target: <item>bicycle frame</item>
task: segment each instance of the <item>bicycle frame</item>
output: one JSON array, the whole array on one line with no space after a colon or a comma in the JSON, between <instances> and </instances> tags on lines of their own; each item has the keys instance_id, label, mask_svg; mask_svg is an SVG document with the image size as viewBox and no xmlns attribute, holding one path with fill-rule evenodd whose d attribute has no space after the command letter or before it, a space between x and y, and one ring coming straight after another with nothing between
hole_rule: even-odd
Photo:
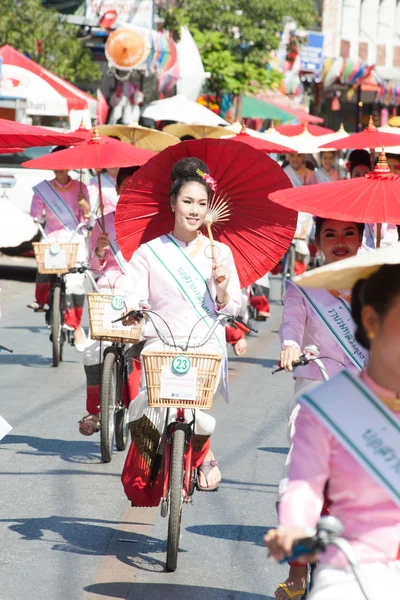
<instances>
[{"instance_id":1,"label":"bicycle frame","mask_svg":"<svg viewBox=\"0 0 400 600\"><path fill-rule=\"evenodd\" d=\"M194 419L191 423L187 423L185 419L185 409L177 409L177 414L176 419L169 424L166 429L166 438L165 453L163 463L163 489L161 502L167 501L169 488L170 476L171 449L172 435L175 430L178 426L185 431L186 447L184 458L184 470L185 476L182 491L183 498L185 503L189 503L194 491L194 485L195 481L193 472L194 470L192 461L193 457L193 431L192 426ZM167 421L169 416L169 409L167 412Z\"/></svg>"}]
</instances>

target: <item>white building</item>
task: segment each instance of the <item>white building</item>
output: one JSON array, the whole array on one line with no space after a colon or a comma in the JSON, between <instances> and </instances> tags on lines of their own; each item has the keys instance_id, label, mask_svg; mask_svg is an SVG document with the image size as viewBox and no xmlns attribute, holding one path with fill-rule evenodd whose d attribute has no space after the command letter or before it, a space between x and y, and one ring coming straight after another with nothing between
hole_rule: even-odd
<instances>
[{"instance_id":1,"label":"white building","mask_svg":"<svg viewBox=\"0 0 400 600\"><path fill-rule=\"evenodd\" d=\"M384 79L391 81L400 81L400 0L324 0L322 14L322 31L325 35L324 44L324 57L333 57L354 58L359 57L369 64L376 65L376 73Z\"/></svg>"}]
</instances>

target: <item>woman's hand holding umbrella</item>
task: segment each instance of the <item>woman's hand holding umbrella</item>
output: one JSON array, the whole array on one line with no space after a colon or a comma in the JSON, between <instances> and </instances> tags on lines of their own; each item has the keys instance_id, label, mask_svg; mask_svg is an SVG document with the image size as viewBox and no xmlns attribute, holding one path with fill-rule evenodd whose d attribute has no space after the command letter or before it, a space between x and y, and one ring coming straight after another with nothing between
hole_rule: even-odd
<instances>
[{"instance_id":1,"label":"woman's hand holding umbrella","mask_svg":"<svg viewBox=\"0 0 400 600\"><path fill-rule=\"evenodd\" d=\"M90 209L90 205L82 191L81 190L78 194L77 199L78 204L82 211L83 211L83 216L88 219L91 215Z\"/></svg>"}]
</instances>

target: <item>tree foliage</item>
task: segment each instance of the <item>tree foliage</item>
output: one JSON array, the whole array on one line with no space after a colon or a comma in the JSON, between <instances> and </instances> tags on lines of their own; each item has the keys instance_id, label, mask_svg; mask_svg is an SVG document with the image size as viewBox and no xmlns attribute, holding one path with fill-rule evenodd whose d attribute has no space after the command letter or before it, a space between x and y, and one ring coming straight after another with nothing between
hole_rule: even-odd
<instances>
[{"instance_id":1,"label":"tree foliage","mask_svg":"<svg viewBox=\"0 0 400 600\"><path fill-rule=\"evenodd\" d=\"M208 85L210 92L219 94L226 92L237 94L271 86L275 82L280 81L281 75L269 66L271 51L278 48L280 41L279 35L287 19L295 21L299 27L309 28L316 22L317 16L315 0L180 0L178 8L169 8L162 13L167 29L178 31L181 25L187 25L191 30L200 51L205 68L210 74Z\"/></svg>"},{"instance_id":2,"label":"tree foliage","mask_svg":"<svg viewBox=\"0 0 400 600\"><path fill-rule=\"evenodd\" d=\"M99 79L101 75L100 69L92 59L90 51L83 46L82 42L77 36L76 27L66 23L61 14L54 10L46 9L42 6L41 0L2 0L0 16L0 45L8 44L25 54L49 70L71 82L82 81L93 81Z\"/></svg>"}]
</instances>

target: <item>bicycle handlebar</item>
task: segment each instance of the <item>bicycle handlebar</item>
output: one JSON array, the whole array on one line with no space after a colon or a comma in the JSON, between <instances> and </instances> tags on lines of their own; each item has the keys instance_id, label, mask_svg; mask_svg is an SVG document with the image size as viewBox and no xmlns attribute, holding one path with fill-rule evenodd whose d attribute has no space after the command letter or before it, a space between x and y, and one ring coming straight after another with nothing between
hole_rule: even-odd
<instances>
[{"instance_id":1,"label":"bicycle handlebar","mask_svg":"<svg viewBox=\"0 0 400 600\"><path fill-rule=\"evenodd\" d=\"M343 552L352 570L358 584L366 600L371 600L366 591L359 572L359 566L353 548L345 538L341 537L344 529L342 523L336 518L332 516L326 516L320 518L317 524L317 532L312 536L298 540L293 543L292 554L281 561L281 564L295 560L302 556L312 555L317 552L323 552L331 545L336 547Z\"/></svg>"},{"instance_id":2,"label":"bicycle handlebar","mask_svg":"<svg viewBox=\"0 0 400 600\"><path fill-rule=\"evenodd\" d=\"M85 229L88 231L92 231L93 227L90 225L86 223L79 223L75 230L72 233L71 237L68 241L70 243L81 229ZM42 225L37 217L36 216L33 220L38 227L45 240L49 243L51 243L52 242L46 234Z\"/></svg>"},{"instance_id":3,"label":"bicycle handlebar","mask_svg":"<svg viewBox=\"0 0 400 600\"><path fill-rule=\"evenodd\" d=\"M186 352L190 348L196 348L204 346L210 339L221 322L225 320L235 326L241 325L237 328L247 333L251 330L245 324L236 320L236 318L228 314L219 314L211 328L202 341L195 344L190 344L191 333L186 344L180 344L176 342L168 325L160 315L149 309L142 308L138 310L132 310L114 321L112 323L123 321L130 317L133 317L140 322L146 314L151 322L158 336L163 343L168 346L178 348ZM160 330L151 316L152 313L163 321L166 325L172 338L172 342L167 339ZM200 319L195 326L202 320Z\"/></svg>"},{"instance_id":4,"label":"bicycle handlebar","mask_svg":"<svg viewBox=\"0 0 400 600\"><path fill-rule=\"evenodd\" d=\"M10 349L4 346L0 345L0 353L3 350L7 352L12 353L14 352L13 349Z\"/></svg>"}]
</instances>

